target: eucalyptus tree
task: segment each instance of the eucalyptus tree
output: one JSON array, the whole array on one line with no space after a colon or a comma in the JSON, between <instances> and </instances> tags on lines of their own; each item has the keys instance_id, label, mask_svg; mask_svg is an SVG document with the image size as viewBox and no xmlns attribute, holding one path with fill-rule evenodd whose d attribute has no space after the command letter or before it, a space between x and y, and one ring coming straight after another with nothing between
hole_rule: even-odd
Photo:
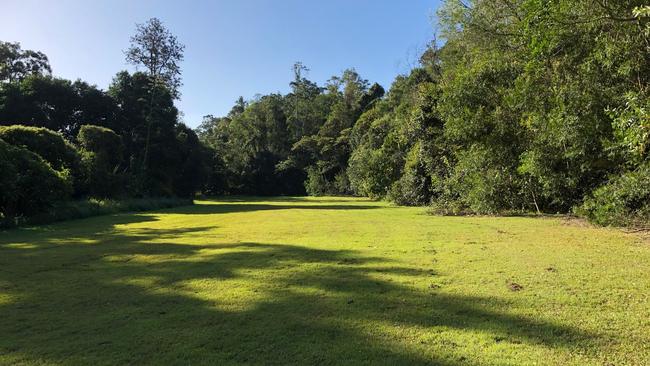
<instances>
[{"instance_id":1,"label":"eucalyptus tree","mask_svg":"<svg viewBox=\"0 0 650 366\"><path fill-rule=\"evenodd\" d=\"M47 56L43 53L39 51L23 50L19 43L4 42L0 40L0 82L12 82L19 81L29 75L51 75L51 68Z\"/></svg>"},{"instance_id":2,"label":"eucalyptus tree","mask_svg":"<svg viewBox=\"0 0 650 366\"><path fill-rule=\"evenodd\" d=\"M177 37L170 32L158 18L151 18L146 23L136 24L136 33L131 37L130 41L131 45L125 52L127 62L137 66L143 66L148 74L154 82L164 84L176 99L181 95L179 89L182 84L180 64L183 60L185 46L178 41Z\"/></svg>"},{"instance_id":3,"label":"eucalyptus tree","mask_svg":"<svg viewBox=\"0 0 650 366\"><path fill-rule=\"evenodd\" d=\"M131 45L125 52L127 62L137 66L144 66L149 80L152 85L149 89L149 112L145 119L147 125L144 152L141 163L141 171L138 175L144 178L150 163L149 159L151 140L154 112L157 109L155 103L158 99L157 94L161 86L165 87L174 99L181 97L179 89L182 84L181 79L180 63L183 59L184 45L177 40L176 36L169 31L158 18L151 18L145 23L136 25L136 33L130 39Z\"/></svg>"}]
</instances>

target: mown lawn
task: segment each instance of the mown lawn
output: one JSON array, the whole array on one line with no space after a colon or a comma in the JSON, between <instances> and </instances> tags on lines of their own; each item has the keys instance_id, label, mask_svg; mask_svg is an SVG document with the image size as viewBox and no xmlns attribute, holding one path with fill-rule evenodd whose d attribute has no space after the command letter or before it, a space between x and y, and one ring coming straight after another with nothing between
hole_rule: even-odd
<instances>
[{"instance_id":1,"label":"mown lawn","mask_svg":"<svg viewBox=\"0 0 650 366\"><path fill-rule=\"evenodd\" d=\"M597 228L560 218L433 217L420 208L400 208L362 199L318 198L234 199L200 202L196 205L138 214L121 214L66 222L48 226L0 232L0 364L53 365L193 364L263 364L512 365L516 364L633 365L650 364L650 243L642 237L612 229Z\"/></svg>"}]
</instances>

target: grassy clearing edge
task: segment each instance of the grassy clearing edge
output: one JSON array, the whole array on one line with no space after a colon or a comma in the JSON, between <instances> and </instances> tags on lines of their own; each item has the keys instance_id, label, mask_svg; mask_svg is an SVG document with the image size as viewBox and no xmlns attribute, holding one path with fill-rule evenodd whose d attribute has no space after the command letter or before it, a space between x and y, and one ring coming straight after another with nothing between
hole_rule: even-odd
<instances>
[{"instance_id":1,"label":"grassy clearing edge","mask_svg":"<svg viewBox=\"0 0 650 366\"><path fill-rule=\"evenodd\" d=\"M147 211L189 205L193 205L193 199L183 198L142 198L138 199L113 200L111 199L94 199L71 201L65 201L57 203L48 210L33 216L4 219L0 216L0 229L7 229L22 226L46 224L61 221L113 214L123 212L132 212Z\"/></svg>"}]
</instances>

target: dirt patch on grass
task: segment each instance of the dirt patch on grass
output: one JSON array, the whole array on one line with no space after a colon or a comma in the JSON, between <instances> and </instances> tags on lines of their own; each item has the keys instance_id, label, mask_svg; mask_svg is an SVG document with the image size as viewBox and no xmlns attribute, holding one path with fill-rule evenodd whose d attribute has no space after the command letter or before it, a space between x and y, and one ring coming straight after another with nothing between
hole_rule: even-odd
<instances>
[{"instance_id":1,"label":"dirt patch on grass","mask_svg":"<svg viewBox=\"0 0 650 366\"><path fill-rule=\"evenodd\" d=\"M524 288L523 286L519 284L514 282L508 281L507 284L507 286L510 291L517 292L523 290Z\"/></svg>"}]
</instances>

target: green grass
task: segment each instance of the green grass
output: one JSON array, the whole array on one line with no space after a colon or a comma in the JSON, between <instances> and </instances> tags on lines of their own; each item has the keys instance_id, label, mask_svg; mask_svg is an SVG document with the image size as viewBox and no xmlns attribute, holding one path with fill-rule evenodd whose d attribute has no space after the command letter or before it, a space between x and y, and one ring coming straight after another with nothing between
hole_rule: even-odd
<instances>
[{"instance_id":1,"label":"green grass","mask_svg":"<svg viewBox=\"0 0 650 366\"><path fill-rule=\"evenodd\" d=\"M644 238L612 229L596 228L559 218L436 217L427 215L424 208L400 208L366 200L342 198L233 199L198 201L197 205L136 214L120 214L65 222L47 226L0 232L0 364L42 365L203 364L266 364L509 365L513 364L642 365L650 361L650 245Z\"/></svg>"}]
</instances>

